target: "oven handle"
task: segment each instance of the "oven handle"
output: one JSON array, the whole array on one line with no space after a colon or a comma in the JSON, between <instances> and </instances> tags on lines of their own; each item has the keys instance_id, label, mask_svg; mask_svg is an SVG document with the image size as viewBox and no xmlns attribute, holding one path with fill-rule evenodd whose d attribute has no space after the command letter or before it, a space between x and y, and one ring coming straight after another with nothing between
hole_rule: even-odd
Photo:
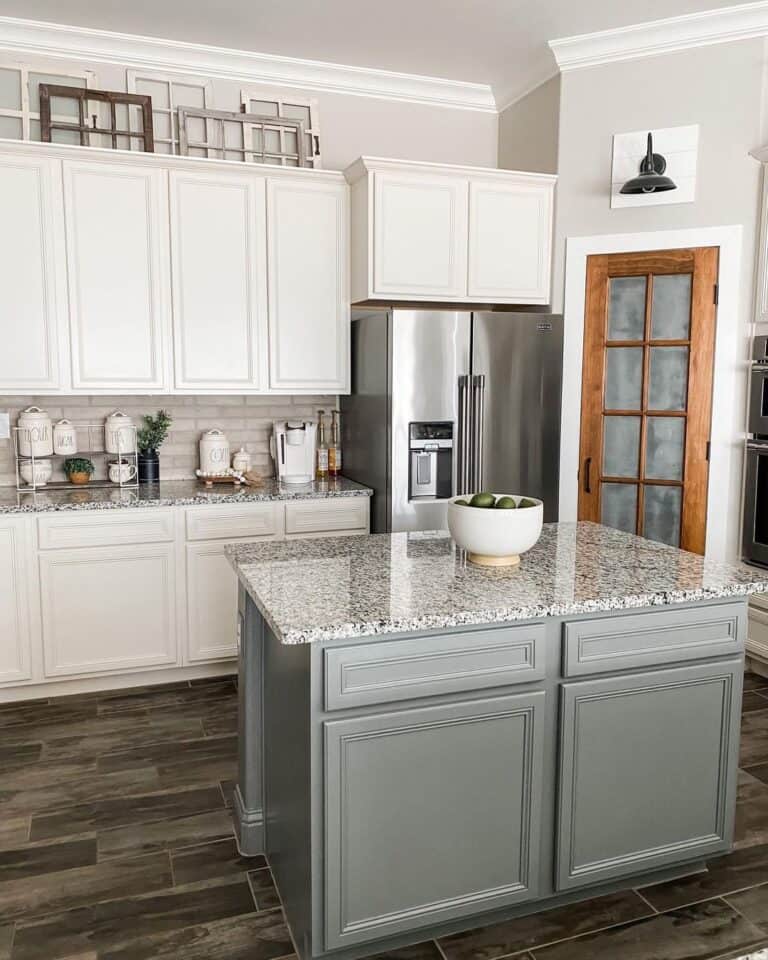
<instances>
[{"instance_id":1,"label":"oven handle","mask_svg":"<svg viewBox=\"0 0 768 960\"><path fill-rule=\"evenodd\" d=\"M751 440L747 442L747 450L758 452L763 452L768 454L768 441L757 441Z\"/></svg>"}]
</instances>

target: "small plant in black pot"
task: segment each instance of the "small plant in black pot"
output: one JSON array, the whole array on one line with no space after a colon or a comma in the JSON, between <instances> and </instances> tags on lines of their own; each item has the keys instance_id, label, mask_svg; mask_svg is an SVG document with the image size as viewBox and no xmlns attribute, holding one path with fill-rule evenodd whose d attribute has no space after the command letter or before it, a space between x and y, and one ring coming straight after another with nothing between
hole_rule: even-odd
<instances>
[{"instance_id":1,"label":"small plant in black pot","mask_svg":"<svg viewBox=\"0 0 768 960\"><path fill-rule=\"evenodd\" d=\"M159 410L155 416L149 415L143 415L143 425L137 432L138 460L138 479L140 483L159 481L159 448L167 437L172 421L170 416L165 410Z\"/></svg>"}]
</instances>

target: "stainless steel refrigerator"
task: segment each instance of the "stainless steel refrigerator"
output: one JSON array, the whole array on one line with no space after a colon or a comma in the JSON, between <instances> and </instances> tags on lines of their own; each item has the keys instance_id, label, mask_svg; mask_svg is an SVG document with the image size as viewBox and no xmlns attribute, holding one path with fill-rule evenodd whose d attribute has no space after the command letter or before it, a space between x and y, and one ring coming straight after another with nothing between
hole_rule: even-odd
<instances>
[{"instance_id":1,"label":"stainless steel refrigerator","mask_svg":"<svg viewBox=\"0 0 768 960\"><path fill-rule=\"evenodd\" d=\"M462 493L483 490L531 495L544 501L544 521L557 520L563 335L562 317L553 314L504 311L417 310L393 307L358 310L352 317L352 393L341 398L343 474L373 488L372 532L390 532L446 528L446 498Z\"/></svg>"}]
</instances>

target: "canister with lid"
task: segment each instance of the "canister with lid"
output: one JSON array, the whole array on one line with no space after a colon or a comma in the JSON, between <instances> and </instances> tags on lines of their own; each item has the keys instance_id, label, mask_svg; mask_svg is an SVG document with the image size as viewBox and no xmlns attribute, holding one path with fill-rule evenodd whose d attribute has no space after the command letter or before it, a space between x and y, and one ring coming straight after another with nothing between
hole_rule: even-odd
<instances>
[{"instance_id":1,"label":"canister with lid","mask_svg":"<svg viewBox=\"0 0 768 960\"><path fill-rule=\"evenodd\" d=\"M36 406L31 406L20 412L18 420L18 454L22 457L42 457L49 456L53 453L52 430L52 421L48 413Z\"/></svg>"},{"instance_id":2,"label":"canister with lid","mask_svg":"<svg viewBox=\"0 0 768 960\"><path fill-rule=\"evenodd\" d=\"M199 445L200 455L200 468L203 473L222 474L228 470L230 461L230 446L227 437L220 429L215 428L205 432L201 437Z\"/></svg>"},{"instance_id":3,"label":"canister with lid","mask_svg":"<svg viewBox=\"0 0 768 960\"><path fill-rule=\"evenodd\" d=\"M128 415L118 410L107 416L105 424L105 447L107 453L122 454L127 454L135 452L135 431L133 419Z\"/></svg>"},{"instance_id":4,"label":"canister with lid","mask_svg":"<svg viewBox=\"0 0 768 960\"><path fill-rule=\"evenodd\" d=\"M77 434L75 425L68 419L63 419L58 421L53 427L53 452L58 455L66 455L71 456L77 452Z\"/></svg>"}]
</instances>

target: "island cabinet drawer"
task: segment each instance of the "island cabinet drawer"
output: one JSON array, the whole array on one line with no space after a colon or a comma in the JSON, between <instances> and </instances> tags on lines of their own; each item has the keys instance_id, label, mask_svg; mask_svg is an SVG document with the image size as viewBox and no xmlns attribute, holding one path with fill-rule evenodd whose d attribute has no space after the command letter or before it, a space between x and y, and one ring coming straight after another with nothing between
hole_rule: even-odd
<instances>
[{"instance_id":1,"label":"island cabinet drawer","mask_svg":"<svg viewBox=\"0 0 768 960\"><path fill-rule=\"evenodd\" d=\"M200 506L188 508L186 512L186 536L189 541L198 541L254 537L278 537L282 532L282 505L278 503L266 502L267 503Z\"/></svg>"},{"instance_id":2,"label":"island cabinet drawer","mask_svg":"<svg viewBox=\"0 0 768 960\"><path fill-rule=\"evenodd\" d=\"M533 682L544 678L544 625L534 624L517 627L465 632L439 636L367 643L324 649L324 701L328 711L435 695Z\"/></svg>"},{"instance_id":3,"label":"island cabinet drawer","mask_svg":"<svg viewBox=\"0 0 768 960\"><path fill-rule=\"evenodd\" d=\"M569 622L564 624L563 674L567 677L595 674L729 655L743 651L746 626L743 605L731 603L676 610L671 609Z\"/></svg>"},{"instance_id":4,"label":"island cabinet drawer","mask_svg":"<svg viewBox=\"0 0 768 960\"><path fill-rule=\"evenodd\" d=\"M285 531L287 535L292 536L360 532L368 532L368 497L344 497L325 500L316 499L285 504Z\"/></svg>"},{"instance_id":5,"label":"island cabinet drawer","mask_svg":"<svg viewBox=\"0 0 768 960\"><path fill-rule=\"evenodd\" d=\"M172 509L155 508L144 510L130 508L101 511L80 511L69 514L55 514L38 518L38 530L39 546L40 550L84 547L94 547L174 541L174 513Z\"/></svg>"}]
</instances>

